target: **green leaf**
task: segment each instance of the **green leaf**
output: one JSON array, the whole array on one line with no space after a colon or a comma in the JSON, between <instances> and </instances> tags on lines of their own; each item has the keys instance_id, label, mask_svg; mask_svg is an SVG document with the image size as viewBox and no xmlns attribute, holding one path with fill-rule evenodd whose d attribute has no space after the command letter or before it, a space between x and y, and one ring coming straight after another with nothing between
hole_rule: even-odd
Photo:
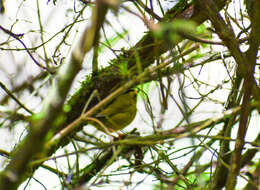
<instances>
[{"instance_id":1,"label":"green leaf","mask_svg":"<svg viewBox=\"0 0 260 190\"><path fill-rule=\"evenodd\" d=\"M206 26L203 24L199 25L196 29L196 30L198 34L202 34L206 32L207 30Z\"/></svg>"},{"instance_id":2,"label":"green leaf","mask_svg":"<svg viewBox=\"0 0 260 190\"><path fill-rule=\"evenodd\" d=\"M167 41L173 42L173 43L178 41L181 35L185 35L186 34L190 35L194 35L198 32L196 31L197 26L195 22L184 20L179 19L169 23L164 23L160 24L160 26L158 30L154 31L155 38L156 37L160 39L163 39Z\"/></svg>"},{"instance_id":3,"label":"green leaf","mask_svg":"<svg viewBox=\"0 0 260 190\"><path fill-rule=\"evenodd\" d=\"M98 51L100 52L98 53L102 53L105 47L111 47L115 45L120 39L124 38L125 35L129 33L127 32L129 31L125 30L121 33L118 33L115 35L109 38L104 42L100 46Z\"/></svg>"},{"instance_id":4,"label":"green leaf","mask_svg":"<svg viewBox=\"0 0 260 190\"><path fill-rule=\"evenodd\" d=\"M123 62L119 65L120 73L123 75L127 75L128 73L128 67L127 69L128 62L126 61L124 62Z\"/></svg>"}]
</instances>

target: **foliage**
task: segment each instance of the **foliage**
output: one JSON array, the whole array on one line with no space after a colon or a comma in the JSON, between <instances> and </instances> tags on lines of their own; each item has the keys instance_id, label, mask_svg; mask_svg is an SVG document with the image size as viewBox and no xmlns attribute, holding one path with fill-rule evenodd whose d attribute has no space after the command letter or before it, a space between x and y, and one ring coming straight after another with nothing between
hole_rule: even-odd
<instances>
[{"instance_id":1,"label":"foliage","mask_svg":"<svg viewBox=\"0 0 260 190\"><path fill-rule=\"evenodd\" d=\"M69 189L114 187L118 189L126 188L175 189L257 189L259 185L259 155L258 151L260 135L258 121L260 109L259 66L260 1L251 1L199 0L193 1L182 0L170 2L160 1L127 1L105 0L88 1L84 0L74 1L55 0L46 2L27 0L27 1L0 2L1 19L0 54L1 59L0 68L0 124L2 136L0 154L1 158L0 189L34 189L40 186L46 189ZM109 130L98 131L89 122L94 121L109 125L105 120L98 119L99 115L116 102L119 108L118 113L125 109L120 105L128 105L129 99L127 95L133 88L138 90L137 116L132 123L120 132ZM11 13L11 5L16 8L15 18ZM55 186L50 182L55 178ZM12 143L6 143L8 137Z\"/></svg>"}]
</instances>

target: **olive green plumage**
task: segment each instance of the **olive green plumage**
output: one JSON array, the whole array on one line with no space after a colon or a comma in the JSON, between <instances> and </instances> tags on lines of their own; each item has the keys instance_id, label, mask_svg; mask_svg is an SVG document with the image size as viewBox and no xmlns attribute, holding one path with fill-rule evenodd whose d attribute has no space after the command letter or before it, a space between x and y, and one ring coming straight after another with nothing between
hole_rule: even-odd
<instances>
[{"instance_id":1,"label":"olive green plumage","mask_svg":"<svg viewBox=\"0 0 260 190\"><path fill-rule=\"evenodd\" d=\"M137 95L137 91L135 90L130 90L124 94L120 95L111 103L95 116L95 119L99 120L98 121L98 122L90 121L92 122L88 122L93 125L98 129L104 132L114 132L122 129L129 125L134 119L136 114L137 108L136 109ZM98 123L100 122L105 126L102 126ZM106 129L103 128L105 127Z\"/></svg>"}]
</instances>

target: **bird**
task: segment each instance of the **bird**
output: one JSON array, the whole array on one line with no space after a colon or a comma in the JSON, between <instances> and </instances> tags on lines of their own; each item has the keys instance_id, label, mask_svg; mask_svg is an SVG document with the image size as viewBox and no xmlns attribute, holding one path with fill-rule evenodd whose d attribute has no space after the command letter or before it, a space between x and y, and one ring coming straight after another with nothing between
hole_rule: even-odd
<instances>
[{"instance_id":1,"label":"bird","mask_svg":"<svg viewBox=\"0 0 260 190\"><path fill-rule=\"evenodd\" d=\"M95 115L94 119L92 118L88 123L92 125L101 131L107 133L119 131L129 125L134 119L136 115L137 109L136 105L137 101L137 90L133 89L129 89L126 93L120 95L116 98L102 110L98 113Z\"/></svg>"}]
</instances>

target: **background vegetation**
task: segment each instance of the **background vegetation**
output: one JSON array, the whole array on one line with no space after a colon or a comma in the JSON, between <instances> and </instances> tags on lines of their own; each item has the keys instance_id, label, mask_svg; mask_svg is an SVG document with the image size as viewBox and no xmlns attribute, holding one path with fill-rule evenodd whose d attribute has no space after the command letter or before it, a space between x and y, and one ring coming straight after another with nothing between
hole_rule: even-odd
<instances>
[{"instance_id":1,"label":"background vegetation","mask_svg":"<svg viewBox=\"0 0 260 190\"><path fill-rule=\"evenodd\" d=\"M99 189L103 188L126 189L139 189L143 188L158 189L259 189L260 181L259 142L260 138L259 121L260 101L259 75L260 13L260 1L256 0L196 0L192 1L136 0L125 1L111 0L100 0L92 1L84 0L66 1L62 0L44 1L0 1L0 61L0 116L1 128L0 159L1 163L0 190L40 188L45 189ZM98 131L87 123L88 118L92 118L104 107L123 93L132 88L138 89L137 115L134 121L119 134L108 135Z\"/></svg>"}]
</instances>

